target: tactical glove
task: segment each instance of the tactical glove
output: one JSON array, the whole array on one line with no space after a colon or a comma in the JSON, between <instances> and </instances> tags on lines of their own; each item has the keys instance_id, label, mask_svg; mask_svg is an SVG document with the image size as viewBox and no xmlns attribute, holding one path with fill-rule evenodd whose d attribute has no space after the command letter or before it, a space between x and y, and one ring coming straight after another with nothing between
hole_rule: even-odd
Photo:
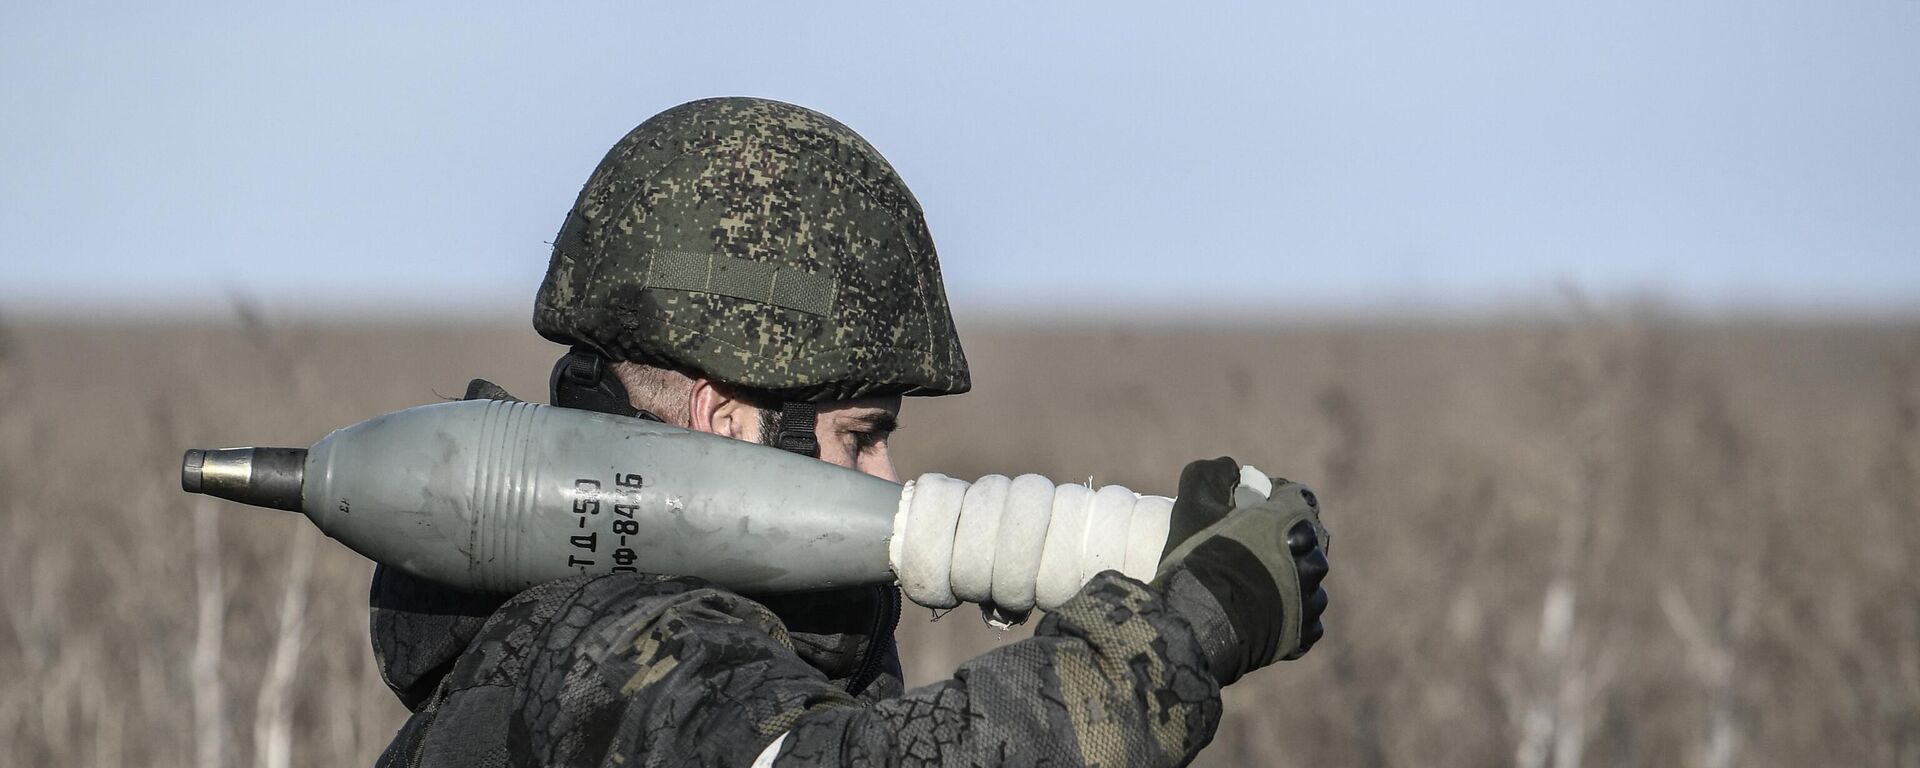
<instances>
[{"instance_id":1,"label":"tactical glove","mask_svg":"<svg viewBox=\"0 0 1920 768\"><path fill-rule=\"evenodd\" d=\"M1231 458L1224 458L1190 463L1183 471L1166 546L1154 583L1198 629L1209 656L1211 671L1223 686L1278 659L1301 657L1324 633L1320 620L1329 598L1321 583L1329 569L1326 551L1330 539L1320 522L1317 497L1303 485L1248 472L1244 483L1242 470Z\"/></svg>"}]
</instances>

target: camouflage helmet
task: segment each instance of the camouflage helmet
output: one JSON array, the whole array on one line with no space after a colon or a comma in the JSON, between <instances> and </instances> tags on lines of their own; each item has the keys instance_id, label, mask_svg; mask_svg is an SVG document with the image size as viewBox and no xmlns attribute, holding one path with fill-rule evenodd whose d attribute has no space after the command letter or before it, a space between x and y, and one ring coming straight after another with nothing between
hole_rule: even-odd
<instances>
[{"instance_id":1,"label":"camouflage helmet","mask_svg":"<svg viewBox=\"0 0 1920 768\"><path fill-rule=\"evenodd\" d=\"M533 316L537 332L551 340L591 348L608 358L666 365L795 401L818 401L880 395L942 395L968 391L971 379L947 303L935 250L918 203L889 163L855 132L825 115L790 104L754 98L716 98L682 104L643 122L612 148L587 181L557 237Z\"/></svg>"}]
</instances>

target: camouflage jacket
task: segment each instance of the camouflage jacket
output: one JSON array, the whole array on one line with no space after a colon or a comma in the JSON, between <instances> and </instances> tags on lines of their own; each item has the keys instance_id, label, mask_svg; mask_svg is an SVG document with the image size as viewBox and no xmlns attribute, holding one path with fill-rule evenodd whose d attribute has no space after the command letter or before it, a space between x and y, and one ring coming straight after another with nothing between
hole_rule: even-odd
<instances>
[{"instance_id":1,"label":"camouflage jacket","mask_svg":"<svg viewBox=\"0 0 1920 768\"><path fill-rule=\"evenodd\" d=\"M754 601L693 579L626 574L576 578L541 585L504 601L445 590L392 571L375 575L372 621L375 652L387 682L414 713L379 761L391 766L618 765L750 765L772 751L777 766L986 765L1184 765L1210 740L1221 713L1219 687L1207 670L1195 631L1157 590L1109 571L1039 624L1034 635L963 663L950 679L903 692L890 624L868 635L886 608L871 590ZM867 686L853 679L875 649L881 673Z\"/></svg>"}]
</instances>

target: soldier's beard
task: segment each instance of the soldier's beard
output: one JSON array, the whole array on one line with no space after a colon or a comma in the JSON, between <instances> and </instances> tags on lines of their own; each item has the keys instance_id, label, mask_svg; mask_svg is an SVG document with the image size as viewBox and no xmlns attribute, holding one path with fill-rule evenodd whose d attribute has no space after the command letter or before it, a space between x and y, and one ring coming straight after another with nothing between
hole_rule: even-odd
<instances>
[{"instance_id":1,"label":"soldier's beard","mask_svg":"<svg viewBox=\"0 0 1920 768\"><path fill-rule=\"evenodd\" d=\"M761 445L770 446L779 446L780 411L771 409L759 408L760 422L760 428L757 442Z\"/></svg>"}]
</instances>

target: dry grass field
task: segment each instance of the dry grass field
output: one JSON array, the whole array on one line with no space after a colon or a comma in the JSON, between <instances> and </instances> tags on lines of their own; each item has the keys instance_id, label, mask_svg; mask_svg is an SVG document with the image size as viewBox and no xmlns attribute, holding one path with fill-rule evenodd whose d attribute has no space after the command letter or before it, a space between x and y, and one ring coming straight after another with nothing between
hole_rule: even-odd
<instances>
[{"instance_id":1,"label":"dry grass field","mask_svg":"<svg viewBox=\"0 0 1920 768\"><path fill-rule=\"evenodd\" d=\"M1598 315L1492 324L1350 323L1265 328L985 327L969 329L976 393L909 404L897 445L904 472L1035 472L1169 493L1185 460L1228 454L1316 486L1335 536L1329 638L1306 659L1257 673L1228 692L1228 715L1203 765L1348 766L1920 766L1920 324L1705 326L1652 317ZM307 445L339 425L461 392L469 376L491 376L524 396L540 398L555 348L521 327L314 327L254 321L204 325L13 321L0 334L0 765L345 765L370 763L405 714L371 670L363 597L370 565L290 515L185 496L176 485L185 446ZM1020 636L993 634L965 610L935 620L912 608L902 631L910 682L937 680L967 655Z\"/></svg>"}]
</instances>

